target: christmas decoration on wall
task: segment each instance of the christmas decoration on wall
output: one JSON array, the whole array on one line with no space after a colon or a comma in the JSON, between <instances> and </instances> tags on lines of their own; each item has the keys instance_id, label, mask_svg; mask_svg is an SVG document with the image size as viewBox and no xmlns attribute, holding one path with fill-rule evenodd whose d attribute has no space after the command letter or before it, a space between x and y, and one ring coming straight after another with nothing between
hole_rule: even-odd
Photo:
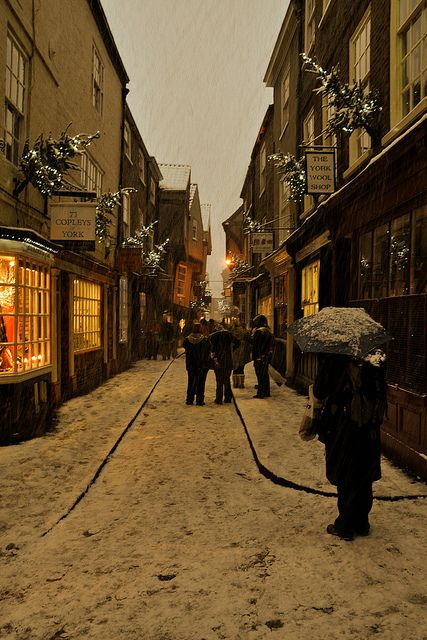
<instances>
[{"instance_id":1,"label":"christmas decoration on wall","mask_svg":"<svg viewBox=\"0 0 427 640\"><path fill-rule=\"evenodd\" d=\"M159 221L153 221L150 225L141 227L134 235L125 239L122 244L123 247L135 247L141 249L142 264L143 270L143 275L147 275L151 277L155 277L161 269L160 264L166 252L166 247L169 242L169 238L149 251L145 251L145 243L147 238L152 236L154 226Z\"/></svg>"},{"instance_id":2,"label":"christmas decoration on wall","mask_svg":"<svg viewBox=\"0 0 427 640\"><path fill-rule=\"evenodd\" d=\"M305 158L300 158L299 160L293 155L289 153L286 154L279 152L268 156L268 160L274 163L279 172L287 183L289 187L289 199L294 202L298 202L302 201L305 193L306 185L306 177Z\"/></svg>"},{"instance_id":3,"label":"christmas decoration on wall","mask_svg":"<svg viewBox=\"0 0 427 640\"><path fill-rule=\"evenodd\" d=\"M97 202L96 209L96 213L95 234L98 239L98 242L104 242L110 239L109 231L109 227L112 222L114 208L117 206L121 206L122 200L122 195L128 193L136 192L137 190L131 187L125 187L114 193L110 192L101 195Z\"/></svg>"},{"instance_id":4,"label":"christmas decoration on wall","mask_svg":"<svg viewBox=\"0 0 427 640\"><path fill-rule=\"evenodd\" d=\"M196 297L196 299L191 302L190 305L192 309L197 311L204 312L209 310L208 298L210 302L211 293L209 289L209 285L208 281L204 280L203 281L195 282L193 286L193 292Z\"/></svg>"},{"instance_id":5,"label":"christmas decoration on wall","mask_svg":"<svg viewBox=\"0 0 427 640\"><path fill-rule=\"evenodd\" d=\"M254 232L262 231L263 230L263 226L261 222L252 219L249 214L244 214L243 223L243 231L246 235L247 234Z\"/></svg>"},{"instance_id":6,"label":"christmas decoration on wall","mask_svg":"<svg viewBox=\"0 0 427 640\"><path fill-rule=\"evenodd\" d=\"M379 115L382 109L378 91L365 91L360 81L351 85L342 83L339 77L339 66L334 66L329 73L325 70L314 60L302 53L303 69L317 75L322 85L314 89L315 93L327 95L329 99L329 104L333 113L329 119L326 127L327 135L334 135L343 131L350 134L356 129L363 128L369 135L374 143L379 141L380 137Z\"/></svg>"},{"instance_id":7,"label":"christmas decoration on wall","mask_svg":"<svg viewBox=\"0 0 427 640\"><path fill-rule=\"evenodd\" d=\"M19 165L25 179L18 183L13 193L16 197L29 183L36 187L43 197L51 196L53 191L69 186L74 189L79 188L67 179L66 175L71 170L81 170L79 165L70 160L80 154L91 144L92 140L99 138L99 131L91 135L81 133L70 137L67 132L71 124L61 134L58 140L53 139L50 134L46 139L42 133L31 148L27 139Z\"/></svg>"},{"instance_id":8,"label":"christmas decoration on wall","mask_svg":"<svg viewBox=\"0 0 427 640\"><path fill-rule=\"evenodd\" d=\"M230 271L230 278L234 279L244 274L247 275L247 272L253 268L244 260L238 256L232 254L227 258L226 263L228 264Z\"/></svg>"},{"instance_id":9,"label":"christmas decoration on wall","mask_svg":"<svg viewBox=\"0 0 427 640\"><path fill-rule=\"evenodd\" d=\"M239 313L239 308L231 304L226 300L222 299L223 300L219 300L217 304L219 313L224 317L238 317Z\"/></svg>"}]
</instances>

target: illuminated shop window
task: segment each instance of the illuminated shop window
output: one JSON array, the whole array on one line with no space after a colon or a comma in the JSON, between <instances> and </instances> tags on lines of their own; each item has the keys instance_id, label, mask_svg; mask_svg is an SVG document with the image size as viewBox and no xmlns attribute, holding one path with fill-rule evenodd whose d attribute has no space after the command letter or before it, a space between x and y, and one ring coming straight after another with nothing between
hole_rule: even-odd
<instances>
[{"instance_id":1,"label":"illuminated shop window","mask_svg":"<svg viewBox=\"0 0 427 640\"><path fill-rule=\"evenodd\" d=\"M320 261L317 260L303 268L302 273L302 286L301 305L304 317L312 315L319 311L319 279Z\"/></svg>"},{"instance_id":2,"label":"illuminated shop window","mask_svg":"<svg viewBox=\"0 0 427 640\"><path fill-rule=\"evenodd\" d=\"M78 352L101 347L101 286L97 284L84 280L79 280L74 280L73 297L74 342L74 352Z\"/></svg>"},{"instance_id":3,"label":"illuminated shop window","mask_svg":"<svg viewBox=\"0 0 427 640\"><path fill-rule=\"evenodd\" d=\"M49 304L50 280L48 267L43 266L13 255L0 255L0 377L10 374L23 373L49 365L51 361L50 332L50 308Z\"/></svg>"}]
</instances>

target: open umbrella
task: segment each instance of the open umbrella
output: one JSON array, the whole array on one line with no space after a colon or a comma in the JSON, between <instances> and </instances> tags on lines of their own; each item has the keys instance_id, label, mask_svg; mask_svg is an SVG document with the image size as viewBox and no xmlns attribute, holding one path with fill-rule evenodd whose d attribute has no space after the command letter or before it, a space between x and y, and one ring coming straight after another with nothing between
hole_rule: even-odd
<instances>
[{"instance_id":1,"label":"open umbrella","mask_svg":"<svg viewBox=\"0 0 427 640\"><path fill-rule=\"evenodd\" d=\"M363 357L375 348L391 339L382 325L374 320L363 308L325 307L319 313L299 319L289 326L288 331L295 339L302 351L307 352L335 353L357 357Z\"/></svg>"}]
</instances>

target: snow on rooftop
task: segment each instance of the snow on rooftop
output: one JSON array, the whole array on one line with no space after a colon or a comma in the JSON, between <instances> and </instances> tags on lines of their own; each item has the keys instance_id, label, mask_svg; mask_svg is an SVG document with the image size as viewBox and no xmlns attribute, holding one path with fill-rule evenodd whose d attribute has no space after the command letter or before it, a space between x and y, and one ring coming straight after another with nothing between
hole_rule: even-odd
<instances>
[{"instance_id":1,"label":"snow on rooftop","mask_svg":"<svg viewBox=\"0 0 427 640\"><path fill-rule=\"evenodd\" d=\"M189 165L179 164L161 164L160 162L159 167L163 177L159 184L160 188L164 190L176 190L185 191L187 188L190 180L191 172L191 168Z\"/></svg>"}]
</instances>

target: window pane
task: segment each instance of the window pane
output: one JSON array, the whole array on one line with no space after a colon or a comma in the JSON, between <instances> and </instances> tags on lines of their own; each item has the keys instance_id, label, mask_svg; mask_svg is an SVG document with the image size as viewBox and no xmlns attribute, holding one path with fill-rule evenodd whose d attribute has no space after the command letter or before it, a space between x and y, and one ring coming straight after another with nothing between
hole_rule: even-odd
<instances>
[{"instance_id":1,"label":"window pane","mask_svg":"<svg viewBox=\"0 0 427 640\"><path fill-rule=\"evenodd\" d=\"M365 299L370 298L372 294L372 233L366 233L360 237L359 262L359 299Z\"/></svg>"},{"instance_id":2,"label":"window pane","mask_svg":"<svg viewBox=\"0 0 427 640\"><path fill-rule=\"evenodd\" d=\"M388 225L384 225L374 230L374 245L373 268L373 297L387 297L388 270L389 242L389 230Z\"/></svg>"},{"instance_id":3,"label":"window pane","mask_svg":"<svg viewBox=\"0 0 427 640\"><path fill-rule=\"evenodd\" d=\"M413 233L413 246L412 250L413 254L412 260L413 282L411 289L411 293L420 294L427 293L427 206L414 212Z\"/></svg>"},{"instance_id":4,"label":"window pane","mask_svg":"<svg viewBox=\"0 0 427 640\"><path fill-rule=\"evenodd\" d=\"M409 215L405 215L391 222L390 266L390 280L389 295L393 296L409 294L409 268L410 246L410 219Z\"/></svg>"}]
</instances>

